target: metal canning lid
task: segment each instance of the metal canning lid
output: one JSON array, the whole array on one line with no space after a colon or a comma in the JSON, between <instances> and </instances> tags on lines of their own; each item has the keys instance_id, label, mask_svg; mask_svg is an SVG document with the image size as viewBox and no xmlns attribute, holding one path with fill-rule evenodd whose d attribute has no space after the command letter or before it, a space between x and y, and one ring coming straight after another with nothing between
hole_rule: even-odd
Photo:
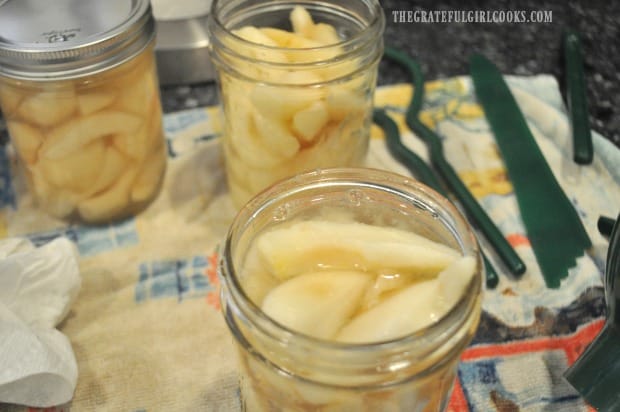
<instances>
[{"instance_id":1,"label":"metal canning lid","mask_svg":"<svg viewBox=\"0 0 620 412\"><path fill-rule=\"evenodd\" d=\"M100 72L123 63L143 50L151 41L155 32L155 25L149 0L0 0L0 75L18 79L37 80L55 80L73 78Z\"/></svg>"}]
</instances>

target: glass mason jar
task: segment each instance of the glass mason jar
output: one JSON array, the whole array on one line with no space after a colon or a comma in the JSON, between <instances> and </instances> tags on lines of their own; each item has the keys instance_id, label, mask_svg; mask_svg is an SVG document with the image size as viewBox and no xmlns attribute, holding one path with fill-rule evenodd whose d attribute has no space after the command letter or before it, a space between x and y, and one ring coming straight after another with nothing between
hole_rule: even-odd
<instances>
[{"instance_id":1,"label":"glass mason jar","mask_svg":"<svg viewBox=\"0 0 620 412\"><path fill-rule=\"evenodd\" d=\"M221 278L223 314L238 348L241 393L244 410L251 412L282 411L407 411L443 411L449 399L461 353L471 341L480 319L484 271L477 242L469 226L452 203L424 185L399 175L372 169L338 168L308 172L277 183L251 200L238 214L231 226L222 251L219 272ZM464 285L462 294L456 295L452 308L430 324L401 337L372 343L345 343L311 337L286 327L266 314L255 297L264 285L259 285L247 275L255 263L250 262L249 252L261 234L272 229L318 218L336 222L350 221L409 231L453 248L464 256L472 256L475 263L472 280ZM287 242L292 252L308 239L300 238L295 242ZM450 277L447 285L458 284L457 279ZM315 239L320 235L309 233ZM443 299L433 295L430 299Z\"/></svg>"},{"instance_id":2,"label":"glass mason jar","mask_svg":"<svg viewBox=\"0 0 620 412\"><path fill-rule=\"evenodd\" d=\"M162 126L162 114L154 54L154 21L148 0L99 2L94 0L30 1L9 0L0 4L0 108L6 120L10 138L28 182L28 186L37 204L53 216L71 221L91 223L104 223L131 215L146 207L157 194L165 173L167 155Z\"/></svg>"},{"instance_id":3,"label":"glass mason jar","mask_svg":"<svg viewBox=\"0 0 620 412\"><path fill-rule=\"evenodd\" d=\"M358 166L362 164L368 149L374 91L378 67L383 51L384 14L377 0L271 1L243 0L214 0L209 18L210 52L216 70L223 117L223 146L229 191L235 204L238 208L255 194L277 180L315 168Z\"/></svg>"}]
</instances>

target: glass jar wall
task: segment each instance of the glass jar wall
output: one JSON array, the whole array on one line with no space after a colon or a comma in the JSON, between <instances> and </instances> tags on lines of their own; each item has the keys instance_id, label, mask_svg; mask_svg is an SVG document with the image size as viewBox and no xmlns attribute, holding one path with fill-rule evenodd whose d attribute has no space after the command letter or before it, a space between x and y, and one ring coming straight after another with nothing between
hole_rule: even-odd
<instances>
[{"instance_id":1,"label":"glass jar wall","mask_svg":"<svg viewBox=\"0 0 620 412\"><path fill-rule=\"evenodd\" d=\"M468 225L451 203L433 191L407 178L383 171L364 169L329 169L307 173L277 183L250 201L239 213L232 225L223 250L220 267L223 313L238 346L241 394L245 410L250 412L279 410L294 411L442 411L446 406L456 374L459 356L471 340L479 322L484 271L476 241ZM437 252L450 254L451 264L439 264Z\"/></svg>"},{"instance_id":2,"label":"glass jar wall","mask_svg":"<svg viewBox=\"0 0 620 412\"><path fill-rule=\"evenodd\" d=\"M376 85L377 67L383 51L384 17L379 3L373 0L285 1L261 1L234 0L214 2L209 20L212 59L216 67L224 122L224 137L223 142L229 191L238 208L252 196L278 180L301 172L318 168L362 165L368 148L374 90Z\"/></svg>"}]
</instances>

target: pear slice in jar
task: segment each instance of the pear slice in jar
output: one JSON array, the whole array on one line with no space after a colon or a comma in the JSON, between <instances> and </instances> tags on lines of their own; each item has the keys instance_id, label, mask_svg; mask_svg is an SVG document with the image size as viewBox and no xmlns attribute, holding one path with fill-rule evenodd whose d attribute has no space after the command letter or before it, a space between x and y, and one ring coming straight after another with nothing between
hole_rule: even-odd
<instances>
[{"instance_id":1,"label":"pear slice in jar","mask_svg":"<svg viewBox=\"0 0 620 412\"><path fill-rule=\"evenodd\" d=\"M324 43L319 39L307 38L295 33L288 32L283 30L265 27L259 29L264 34L274 41L280 48L287 49L281 51L288 61L294 63L311 63L336 57L341 52L341 48L332 48L320 49L323 47L337 42ZM320 73L321 69L315 72Z\"/></svg>"},{"instance_id":2,"label":"pear slice in jar","mask_svg":"<svg viewBox=\"0 0 620 412\"><path fill-rule=\"evenodd\" d=\"M296 72L291 72L282 76L280 79L284 85L279 86L275 86L259 84L249 92L250 102L253 108L266 116L284 121L288 121L297 112L324 98L325 92L323 88L311 86L323 81L321 77L314 73Z\"/></svg>"},{"instance_id":3,"label":"pear slice in jar","mask_svg":"<svg viewBox=\"0 0 620 412\"><path fill-rule=\"evenodd\" d=\"M440 273L439 272L438 278L441 300L437 302L438 306L442 306L446 312L460 299L471 282L475 272L477 263L473 256L465 256L456 261Z\"/></svg>"},{"instance_id":4,"label":"pear slice in jar","mask_svg":"<svg viewBox=\"0 0 620 412\"><path fill-rule=\"evenodd\" d=\"M72 116L75 112L77 108L77 101L74 89L68 87L64 89L44 91L35 94L25 98L18 108L18 113L22 119L32 124L43 127L48 127L56 125Z\"/></svg>"},{"instance_id":5,"label":"pear slice in jar","mask_svg":"<svg viewBox=\"0 0 620 412\"><path fill-rule=\"evenodd\" d=\"M243 160L229 144L224 144L224 148L227 172L229 176L229 183L237 188L239 186L243 187L243 191L249 194L258 192L280 179L294 174L301 165L297 163L298 153L287 159L283 157L283 161L274 164L262 165L251 164ZM294 143L294 148L299 147L299 143ZM245 199L247 200L252 196L249 196ZM279 144L275 141L274 144Z\"/></svg>"},{"instance_id":6,"label":"pear slice in jar","mask_svg":"<svg viewBox=\"0 0 620 412\"><path fill-rule=\"evenodd\" d=\"M232 32L247 42L255 43L250 45L237 41L229 41L228 47L236 51L239 56L230 56L231 62L236 67L238 71L250 77L269 82L277 81L283 72L275 66L267 67L264 65L259 66L253 65L248 65L244 60L248 58L254 59L260 61L278 64L289 63L286 55L278 49L278 44L258 29L258 28L251 26L245 26Z\"/></svg>"},{"instance_id":7,"label":"pear slice in jar","mask_svg":"<svg viewBox=\"0 0 620 412\"><path fill-rule=\"evenodd\" d=\"M251 247L243 263L242 269L237 272L242 276L240 280L243 290L253 303L259 306L261 305L266 295L273 289L279 285L280 281L269 273L262 262L256 247Z\"/></svg>"},{"instance_id":8,"label":"pear slice in jar","mask_svg":"<svg viewBox=\"0 0 620 412\"><path fill-rule=\"evenodd\" d=\"M25 92L18 89L6 83L0 83L0 105L4 113L4 117L9 118L18 107L21 102L24 98Z\"/></svg>"},{"instance_id":9,"label":"pear slice in jar","mask_svg":"<svg viewBox=\"0 0 620 412\"><path fill-rule=\"evenodd\" d=\"M315 220L309 220L292 224L288 226L275 228L261 235L257 240L257 247L271 273L278 278L285 279L316 269L317 261L324 267L345 268L375 272L390 271L409 274L419 278L427 278L435 275L458 258L458 253L453 249L410 232L393 228L382 227L353 222L342 222Z\"/></svg>"},{"instance_id":10,"label":"pear slice in jar","mask_svg":"<svg viewBox=\"0 0 620 412\"><path fill-rule=\"evenodd\" d=\"M328 122L315 139L310 147L301 150L295 160L296 170L309 170L319 168L350 166L359 166L367 148L367 144L365 140L353 134L351 127L342 127L346 126L345 122L336 123Z\"/></svg>"},{"instance_id":11,"label":"pear slice in jar","mask_svg":"<svg viewBox=\"0 0 620 412\"><path fill-rule=\"evenodd\" d=\"M365 111L365 107L366 105L364 97L347 88L340 86L341 87L333 86L328 91L326 99L327 107L330 119L339 121L351 116L361 116Z\"/></svg>"},{"instance_id":12,"label":"pear slice in jar","mask_svg":"<svg viewBox=\"0 0 620 412\"><path fill-rule=\"evenodd\" d=\"M249 191L249 188L247 180L251 170L248 166L233 149L231 145L224 142L223 147L226 171L227 179L235 181L236 186L240 186Z\"/></svg>"},{"instance_id":13,"label":"pear slice in jar","mask_svg":"<svg viewBox=\"0 0 620 412\"><path fill-rule=\"evenodd\" d=\"M140 171L139 171L131 189L130 196L131 201L137 203L145 201L152 197L159 186L164 174L166 166L166 154L165 147L162 145L159 149L154 151L150 156L146 158Z\"/></svg>"},{"instance_id":14,"label":"pear slice in jar","mask_svg":"<svg viewBox=\"0 0 620 412\"><path fill-rule=\"evenodd\" d=\"M287 48L292 36L294 36L294 34L288 31L276 28L270 27L261 27L257 29L263 34L268 37L274 42L277 47L283 48Z\"/></svg>"},{"instance_id":15,"label":"pear slice in jar","mask_svg":"<svg viewBox=\"0 0 620 412\"><path fill-rule=\"evenodd\" d=\"M338 332L335 340L350 343L370 343L391 340L414 332L428 326L437 321L447 313L458 301L473 278L476 265L475 259L471 256L465 256L455 261L434 279L416 283L392 295L372 308L355 317Z\"/></svg>"},{"instance_id":16,"label":"pear slice in jar","mask_svg":"<svg viewBox=\"0 0 620 412\"><path fill-rule=\"evenodd\" d=\"M305 142L312 142L327 123L329 119L329 115L325 103L321 101L317 101L308 107L295 113L292 120L292 128L296 135L300 137Z\"/></svg>"},{"instance_id":17,"label":"pear slice in jar","mask_svg":"<svg viewBox=\"0 0 620 412\"><path fill-rule=\"evenodd\" d=\"M355 271L323 271L304 274L286 281L277 286L266 295L262 303L262 310L270 317L286 327L301 333L321 339L330 339L350 317L357 307L364 291L371 281L370 276L364 273Z\"/></svg>"},{"instance_id":18,"label":"pear slice in jar","mask_svg":"<svg viewBox=\"0 0 620 412\"><path fill-rule=\"evenodd\" d=\"M139 162L143 161L149 152L153 150L153 146L157 145L160 143L154 135L157 131L153 123L152 114L149 118L145 120L139 128L132 133L117 133L112 138L112 145L116 148L124 155Z\"/></svg>"},{"instance_id":19,"label":"pear slice in jar","mask_svg":"<svg viewBox=\"0 0 620 412\"><path fill-rule=\"evenodd\" d=\"M340 386L353 387L357 385L361 386L367 382L363 382L363 375L359 375L354 378L349 377L345 381L325 372L321 373L314 372L306 381L302 380L293 382L293 387L291 388L303 401L312 406L311 410L319 410L323 412L363 411L368 412L372 411L393 412L382 408L374 409L369 409L365 399L358 393L354 391L349 391L333 387L313 384L316 382L324 382Z\"/></svg>"},{"instance_id":20,"label":"pear slice in jar","mask_svg":"<svg viewBox=\"0 0 620 412\"><path fill-rule=\"evenodd\" d=\"M384 297L397 290L402 289L413 283L416 279L412 278L412 276L407 276L396 273L385 273L377 275L371 287L367 289L365 296L361 305L361 309L364 311L369 309L378 304Z\"/></svg>"},{"instance_id":21,"label":"pear slice in jar","mask_svg":"<svg viewBox=\"0 0 620 412\"><path fill-rule=\"evenodd\" d=\"M312 63L326 61L336 57L342 53L341 47L327 47L319 42L298 36L295 36L289 44L289 49L286 53L288 60L293 63ZM316 73L324 77L325 73L330 73L323 68L315 68Z\"/></svg>"},{"instance_id":22,"label":"pear slice in jar","mask_svg":"<svg viewBox=\"0 0 620 412\"><path fill-rule=\"evenodd\" d=\"M37 203L51 215L61 219L69 217L75 211L79 196L67 190L60 189L49 183L45 177L43 172L33 165L26 168L26 173Z\"/></svg>"},{"instance_id":23,"label":"pear slice in jar","mask_svg":"<svg viewBox=\"0 0 620 412\"><path fill-rule=\"evenodd\" d=\"M36 128L25 123L10 120L7 122L7 126L11 139L11 141L20 157L28 163L35 163L38 157L37 152L43 141L44 137L42 133Z\"/></svg>"},{"instance_id":24,"label":"pear slice in jar","mask_svg":"<svg viewBox=\"0 0 620 412\"><path fill-rule=\"evenodd\" d=\"M332 124L328 123L311 142L304 142L301 138L302 146L300 150L293 160L265 171L258 171L247 178L251 181L265 180L267 171L274 176L281 178L305 171L321 168L349 166L358 165L353 161L360 157L359 153L365 145L362 139L353 140L350 135L345 135L336 127Z\"/></svg>"},{"instance_id":25,"label":"pear slice in jar","mask_svg":"<svg viewBox=\"0 0 620 412\"><path fill-rule=\"evenodd\" d=\"M138 172L137 168L134 166L126 169L123 175L111 186L106 190L92 197L80 201L77 206L78 211L83 220L90 223L100 223L120 215L123 211L129 207L130 201L130 190Z\"/></svg>"},{"instance_id":26,"label":"pear slice in jar","mask_svg":"<svg viewBox=\"0 0 620 412\"><path fill-rule=\"evenodd\" d=\"M295 6L290 15L290 19L294 33L299 35L298 39L303 40L290 41L287 47L314 49L305 53L293 54L298 57L298 62L303 62L322 61L331 59L339 55L344 51L339 47L335 47L323 48L326 46L334 46L342 41L338 35L337 31L332 25L325 23L319 23L315 24L309 12L304 8L300 6ZM321 73L326 73L331 78L339 77L332 73L334 69L329 69L325 72L322 68ZM354 68L353 66L347 64L347 67Z\"/></svg>"},{"instance_id":27,"label":"pear slice in jar","mask_svg":"<svg viewBox=\"0 0 620 412\"><path fill-rule=\"evenodd\" d=\"M239 157L241 161L249 166L257 168L269 168L280 164L287 159L275 152L273 147L266 146L262 141L258 134L252 114L252 109L242 101L238 101L236 110L230 112L235 118L235 122L228 122L227 127L228 141L231 145L233 150Z\"/></svg>"},{"instance_id":28,"label":"pear slice in jar","mask_svg":"<svg viewBox=\"0 0 620 412\"><path fill-rule=\"evenodd\" d=\"M136 131L142 122L140 117L117 111L107 110L88 116L75 118L50 131L39 152L40 156L49 159L59 159L79 150L85 145L95 140L108 136L122 133L131 134Z\"/></svg>"},{"instance_id":29,"label":"pear slice in jar","mask_svg":"<svg viewBox=\"0 0 620 412\"><path fill-rule=\"evenodd\" d=\"M270 47L277 48L278 44L263 32L259 29L253 26L245 26L233 31L233 33L246 41L260 45ZM248 51L251 49L242 48L241 52L249 53L261 60L285 63L286 59L277 52L268 50L256 50Z\"/></svg>"},{"instance_id":30,"label":"pear slice in jar","mask_svg":"<svg viewBox=\"0 0 620 412\"><path fill-rule=\"evenodd\" d=\"M57 159L41 158L38 163L41 171L45 173L46 178L55 186L73 191L77 193L81 193L90 189L97 180L100 173L106 151L103 139L97 139L83 146L78 150L70 153L66 156Z\"/></svg>"},{"instance_id":31,"label":"pear slice in jar","mask_svg":"<svg viewBox=\"0 0 620 412\"><path fill-rule=\"evenodd\" d=\"M145 131L141 130L134 134L119 133L114 135L112 138L112 144L115 148L117 150L125 156L139 162L143 161L150 148L146 145L144 140L142 138Z\"/></svg>"},{"instance_id":32,"label":"pear slice in jar","mask_svg":"<svg viewBox=\"0 0 620 412\"><path fill-rule=\"evenodd\" d=\"M147 108L151 107L151 102L156 99L158 91L158 85L157 80L153 72L150 68L146 68L133 77L131 81L125 80L126 85L122 90L118 98L116 106L121 110L129 113L141 116L145 114Z\"/></svg>"},{"instance_id":33,"label":"pear slice in jar","mask_svg":"<svg viewBox=\"0 0 620 412\"><path fill-rule=\"evenodd\" d=\"M354 318L342 328L336 337L337 341L349 343L372 343L385 341L409 334L433 323L437 318L433 310L434 301L439 292L437 280L428 280L413 284L405 289L395 294Z\"/></svg>"},{"instance_id":34,"label":"pear slice in jar","mask_svg":"<svg viewBox=\"0 0 620 412\"><path fill-rule=\"evenodd\" d=\"M101 165L100 172L93 184L83 195L85 197L90 197L107 189L114 184L121 175L123 174L129 163L128 159L127 159L112 146L107 146L105 151L104 158Z\"/></svg>"},{"instance_id":35,"label":"pear slice in jar","mask_svg":"<svg viewBox=\"0 0 620 412\"><path fill-rule=\"evenodd\" d=\"M89 115L96 112L101 110L111 105L115 101L116 97L115 93L108 92L102 92L87 91L87 92L78 94L77 97L79 112L83 115Z\"/></svg>"},{"instance_id":36,"label":"pear slice in jar","mask_svg":"<svg viewBox=\"0 0 620 412\"><path fill-rule=\"evenodd\" d=\"M311 24L313 25L311 27L307 26L304 30L304 34L297 32L293 32L271 27L260 27L259 30L275 42L282 48L290 48L302 39L314 42L315 46L323 46L336 44L341 41L335 28L331 25L324 23ZM305 23L301 23L302 27Z\"/></svg>"},{"instance_id":37,"label":"pear slice in jar","mask_svg":"<svg viewBox=\"0 0 620 412\"><path fill-rule=\"evenodd\" d=\"M331 45L336 44L342 41L339 36L336 30L332 25L325 23L317 23L309 30L309 39L317 42L323 45Z\"/></svg>"},{"instance_id":38,"label":"pear slice in jar","mask_svg":"<svg viewBox=\"0 0 620 412\"><path fill-rule=\"evenodd\" d=\"M302 36L307 37L311 36L314 25L312 17L308 11L304 7L300 6L295 6L292 10L290 14L290 21L294 32Z\"/></svg>"},{"instance_id":39,"label":"pear slice in jar","mask_svg":"<svg viewBox=\"0 0 620 412\"><path fill-rule=\"evenodd\" d=\"M270 148L285 159L289 159L295 155L299 150L300 146L299 142L296 138L285 125L284 122L264 116L260 112L254 111L252 117L257 135L260 139L263 145Z\"/></svg>"}]
</instances>

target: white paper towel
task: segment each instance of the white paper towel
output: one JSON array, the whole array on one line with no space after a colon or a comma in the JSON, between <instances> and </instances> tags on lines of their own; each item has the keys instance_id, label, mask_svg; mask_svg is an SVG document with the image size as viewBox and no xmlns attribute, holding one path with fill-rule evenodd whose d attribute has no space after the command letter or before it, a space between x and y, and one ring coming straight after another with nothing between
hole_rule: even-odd
<instances>
[{"instance_id":1,"label":"white paper towel","mask_svg":"<svg viewBox=\"0 0 620 412\"><path fill-rule=\"evenodd\" d=\"M55 328L65 317L80 288L81 280L79 275L78 254L74 244L65 238L58 238L38 248L25 239L12 238L0 240L0 403L10 403L38 407L48 407L64 404L71 400L76 385L78 372L75 357L69 340Z\"/></svg>"}]
</instances>

